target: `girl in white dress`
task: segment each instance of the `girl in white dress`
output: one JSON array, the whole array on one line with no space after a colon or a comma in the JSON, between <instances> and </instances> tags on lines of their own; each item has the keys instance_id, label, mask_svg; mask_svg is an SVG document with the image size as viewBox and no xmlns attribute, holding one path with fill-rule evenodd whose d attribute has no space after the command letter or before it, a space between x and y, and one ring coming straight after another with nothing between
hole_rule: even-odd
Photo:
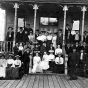
<instances>
[{"instance_id":1,"label":"girl in white dress","mask_svg":"<svg viewBox=\"0 0 88 88\"><path fill-rule=\"evenodd\" d=\"M5 79L6 75L6 62L5 55L1 55L0 58L1 56L0 61L0 77L4 77Z\"/></svg>"},{"instance_id":2,"label":"girl in white dress","mask_svg":"<svg viewBox=\"0 0 88 88\"><path fill-rule=\"evenodd\" d=\"M33 66L32 73L41 72L42 72L42 69L40 63L41 63L41 59L38 53L38 50L36 53L36 56L33 57Z\"/></svg>"},{"instance_id":3,"label":"girl in white dress","mask_svg":"<svg viewBox=\"0 0 88 88\"><path fill-rule=\"evenodd\" d=\"M45 50L41 63L42 70L47 70L49 67L49 61L48 56L46 51Z\"/></svg>"}]
</instances>

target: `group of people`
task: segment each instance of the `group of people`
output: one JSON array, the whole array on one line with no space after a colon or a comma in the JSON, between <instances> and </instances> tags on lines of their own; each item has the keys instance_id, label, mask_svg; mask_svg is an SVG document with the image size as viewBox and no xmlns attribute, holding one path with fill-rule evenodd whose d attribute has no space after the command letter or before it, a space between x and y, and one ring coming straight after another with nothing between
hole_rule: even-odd
<instances>
[{"instance_id":1,"label":"group of people","mask_svg":"<svg viewBox=\"0 0 88 88\"><path fill-rule=\"evenodd\" d=\"M7 60L6 57L4 54L1 54L0 57L0 78L12 79L16 79L19 78L20 75L19 75L21 64L21 60L20 62L19 58L21 56L17 55L14 57L13 58L13 54L9 54Z\"/></svg>"},{"instance_id":2,"label":"group of people","mask_svg":"<svg viewBox=\"0 0 88 88\"><path fill-rule=\"evenodd\" d=\"M32 72L34 73L38 72L42 72L51 71L55 73L64 73L64 60L62 54L62 48L61 50L60 46L59 44L57 49L55 49L55 51L51 49L50 49L48 53L46 52L48 51L44 51L42 55L41 51L36 51L34 50L35 55L33 57L33 67Z\"/></svg>"},{"instance_id":3,"label":"group of people","mask_svg":"<svg viewBox=\"0 0 88 88\"><path fill-rule=\"evenodd\" d=\"M32 54L32 71L33 73L40 72L45 72L47 70L52 70L50 71L60 73L60 71L64 71L64 59L62 50L63 38L63 33L62 29L60 29L56 32L58 33L53 33L50 31L42 31L36 30L35 35L33 35L33 31L30 27L30 25L28 25L28 27L23 30L23 29L21 26L19 32L17 32L16 37L16 44L14 48L13 46L14 55L19 55L20 57L21 62L23 62L24 66L24 71L27 75L29 72L30 54ZM79 68L79 75L82 74L80 75L84 74L85 68L86 67L87 67L88 49L88 32L86 31L84 32L83 43L81 43L81 36L78 30L76 30L74 35L71 34L71 29L69 29L69 25L66 25L65 36L65 52L68 56L68 70L70 70L69 73L72 79L73 76L76 77L77 70L74 69ZM6 34L8 35L7 40L10 41L9 39L14 37L11 37L11 33L14 34L13 32Z\"/></svg>"}]
</instances>

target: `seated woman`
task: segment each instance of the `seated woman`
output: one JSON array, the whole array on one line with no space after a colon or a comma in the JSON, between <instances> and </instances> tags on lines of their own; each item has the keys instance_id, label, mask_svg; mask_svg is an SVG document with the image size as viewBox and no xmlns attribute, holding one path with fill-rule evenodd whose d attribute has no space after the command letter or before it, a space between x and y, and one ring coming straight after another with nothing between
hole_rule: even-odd
<instances>
[{"instance_id":1,"label":"seated woman","mask_svg":"<svg viewBox=\"0 0 88 88\"><path fill-rule=\"evenodd\" d=\"M41 60L40 55L39 57L39 52L37 50L36 54L37 55L33 57L33 66L32 73L41 72L42 72L42 69L40 64Z\"/></svg>"},{"instance_id":2,"label":"seated woman","mask_svg":"<svg viewBox=\"0 0 88 88\"><path fill-rule=\"evenodd\" d=\"M9 54L9 59L7 59L7 63L6 72L6 78L8 79L12 79L13 77L12 73L14 65L14 61L12 55L13 57L13 54Z\"/></svg>"},{"instance_id":3,"label":"seated woman","mask_svg":"<svg viewBox=\"0 0 88 88\"><path fill-rule=\"evenodd\" d=\"M54 51L53 50L49 50L49 54L50 53L48 57L49 65L49 69L47 69L53 71L54 69L54 65L55 55L53 53Z\"/></svg>"},{"instance_id":4,"label":"seated woman","mask_svg":"<svg viewBox=\"0 0 88 88\"><path fill-rule=\"evenodd\" d=\"M0 57L1 57L0 60L0 77L1 77L5 78L6 76L6 62L5 55L3 53Z\"/></svg>"},{"instance_id":5,"label":"seated woman","mask_svg":"<svg viewBox=\"0 0 88 88\"><path fill-rule=\"evenodd\" d=\"M47 70L49 67L49 61L48 56L46 51L45 50L41 63L42 70Z\"/></svg>"},{"instance_id":6,"label":"seated woman","mask_svg":"<svg viewBox=\"0 0 88 88\"><path fill-rule=\"evenodd\" d=\"M64 73L64 59L62 58L60 53L59 53L57 58L56 56L55 63L55 67L54 72L59 73Z\"/></svg>"},{"instance_id":7,"label":"seated woman","mask_svg":"<svg viewBox=\"0 0 88 88\"><path fill-rule=\"evenodd\" d=\"M19 55L14 56L16 57L16 60L14 60L14 67L12 72L13 78L19 78L19 69L21 66L21 60L19 60L20 55L19 57Z\"/></svg>"}]
</instances>

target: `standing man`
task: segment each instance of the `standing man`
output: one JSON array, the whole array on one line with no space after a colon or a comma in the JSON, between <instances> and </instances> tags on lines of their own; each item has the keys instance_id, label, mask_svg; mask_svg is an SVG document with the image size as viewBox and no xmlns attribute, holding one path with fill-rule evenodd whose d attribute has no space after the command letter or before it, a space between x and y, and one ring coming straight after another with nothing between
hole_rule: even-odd
<instances>
[{"instance_id":1,"label":"standing man","mask_svg":"<svg viewBox=\"0 0 88 88\"><path fill-rule=\"evenodd\" d=\"M84 51L82 47L79 54L79 65L78 63L79 69L79 76L85 76L85 68L84 70L86 63L87 55Z\"/></svg>"},{"instance_id":2,"label":"standing man","mask_svg":"<svg viewBox=\"0 0 88 88\"><path fill-rule=\"evenodd\" d=\"M73 43L73 37L71 33L71 30L68 30L66 36L65 35L66 41L66 43L71 43L69 44Z\"/></svg>"},{"instance_id":3,"label":"standing man","mask_svg":"<svg viewBox=\"0 0 88 88\"><path fill-rule=\"evenodd\" d=\"M23 34L23 29L24 28L20 27L20 30L21 31L17 32L16 38L16 42L21 43L19 42L23 42L23 38L24 32Z\"/></svg>"},{"instance_id":4,"label":"standing man","mask_svg":"<svg viewBox=\"0 0 88 88\"><path fill-rule=\"evenodd\" d=\"M69 29L69 24L66 24L65 33L65 39L68 35L68 31L72 32L71 31L70 27Z\"/></svg>"},{"instance_id":5,"label":"standing man","mask_svg":"<svg viewBox=\"0 0 88 88\"><path fill-rule=\"evenodd\" d=\"M8 51L12 51L13 41L14 34L13 29L14 28L10 27L9 26L6 38L6 41L8 41Z\"/></svg>"},{"instance_id":6,"label":"standing man","mask_svg":"<svg viewBox=\"0 0 88 88\"><path fill-rule=\"evenodd\" d=\"M61 45L60 46L62 49L63 39L62 29L59 29L58 32L56 42L57 45Z\"/></svg>"},{"instance_id":7,"label":"standing man","mask_svg":"<svg viewBox=\"0 0 88 88\"><path fill-rule=\"evenodd\" d=\"M77 48L73 47L73 52L69 54L70 64L70 80L76 80L77 79L76 70L76 69L78 65L79 60L79 56L77 52L76 53L76 49Z\"/></svg>"},{"instance_id":8,"label":"standing man","mask_svg":"<svg viewBox=\"0 0 88 88\"><path fill-rule=\"evenodd\" d=\"M85 44L88 44L88 32L86 31L84 31L84 37L83 41L87 43Z\"/></svg>"},{"instance_id":9,"label":"standing man","mask_svg":"<svg viewBox=\"0 0 88 88\"><path fill-rule=\"evenodd\" d=\"M24 69L24 73L27 74L29 74L29 66L30 60L29 55L30 57L30 50L31 49L27 48L24 53L23 56Z\"/></svg>"}]
</instances>

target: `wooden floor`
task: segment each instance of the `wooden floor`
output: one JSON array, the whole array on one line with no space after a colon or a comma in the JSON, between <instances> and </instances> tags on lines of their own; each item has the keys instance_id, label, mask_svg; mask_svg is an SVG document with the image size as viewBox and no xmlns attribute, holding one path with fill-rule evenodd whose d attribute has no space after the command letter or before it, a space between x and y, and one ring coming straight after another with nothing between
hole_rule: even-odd
<instances>
[{"instance_id":1,"label":"wooden floor","mask_svg":"<svg viewBox=\"0 0 88 88\"><path fill-rule=\"evenodd\" d=\"M38 74L34 75L24 75L22 79L20 80L0 80L0 88L88 88L88 79L87 78L83 78L79 77L78 80L69 80L68 81L69 77L65 75L51 74L48 75L44 74L42 75L41 73L40 75Z\"/></svg>"}]
</instances>

